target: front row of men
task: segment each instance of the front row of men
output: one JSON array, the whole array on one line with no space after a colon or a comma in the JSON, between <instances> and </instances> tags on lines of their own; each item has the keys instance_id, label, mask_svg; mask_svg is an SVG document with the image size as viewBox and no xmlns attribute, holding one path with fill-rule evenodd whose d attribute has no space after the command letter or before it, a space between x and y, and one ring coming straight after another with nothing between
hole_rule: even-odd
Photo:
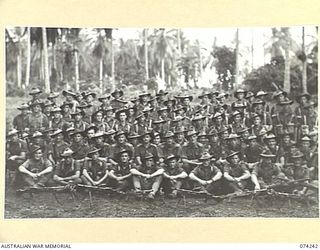
<instances>
[{"instance_id":1,"label":"front row of men","mask_svg":"<svg viewBox=\"0 0 320 250\"><path fill-rule=\"evenodd\" d=\"M265 151L260 154L260 161L255 163L247 163L240 160L239 153L234 151L229 154L224 161L215 159L208 152L204 152L198 160L197 166L192 170L187 170L178 156L172 155L167 156L163 161L158 161L155 155L147 153L141 161L142 164L137 164L132 160L130 151L124 149L119 152L116 157L116 161L110 163L104 158L99 156L102 149L92 148L85 159L79 161L73 158L74 153L71 148L66 148L61 155L62 159L55 167L50 160L44 158L42 148L38 146L33 146L30 151L31 157L18 167L18 172L19 176L27 185L37 187L42 187L50 185L83 184L93 186L98 186L103 184L114 188L120 191L126 191L133 188L137 194L146 191L149 199L154 199L155 195L161 190L169 197L176 197L180 188L191 189L203 191L215 195L220 195L247 190L259 190L278 183L279 181L288 180L307 179L309 176L308 167L303 164L303 159L304 155L299 151L292 156L293 164L287 169L280 169L278 165L273 163L274 155L269 151ZM306 194L307 190L306 186L301 188L294 188L286 191L302 194Z\"/></svg>"}]
</instances>

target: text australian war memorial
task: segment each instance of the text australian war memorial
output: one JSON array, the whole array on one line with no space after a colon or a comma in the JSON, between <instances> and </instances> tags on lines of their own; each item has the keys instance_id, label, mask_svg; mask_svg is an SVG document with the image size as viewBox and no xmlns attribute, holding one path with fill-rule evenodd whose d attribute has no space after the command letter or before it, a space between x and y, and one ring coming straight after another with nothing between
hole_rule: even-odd
<instances>
[{"instance_id":1,"label":"text australian war memorial","mask_svg":"<svg viewBox=\"0 0 320 250\"><path fill-rule=\"evenodd\" d=\"M89 194L91 205L95 196L97 204L117 203L117 197L130 196L129 200L161 206L167 202L185 200L214 200L216 205L205 203L213 212L216 206L231 206L223 201L232 199L236 201L261 199L266 209L273 206L269 198L281 200L286 199L296 201L303 212L313 206L318 211L318 117L317 113L318 57L317 27L234 29L199 31L184 29L134 29L121 33L121 29L108 29L8 27L6 31L6 165L6 199L10 205L5 211L18 217L17 212L20 200L28 193L33 197L33 205L53 192L58 202L60 193L69 193L77 200L78 193ZM260 34L264 42L259 45L256 37ZM120 204L117 209L126 209ZM311 217L320 215L315 212Z\"/></svg>"}]
</instances>

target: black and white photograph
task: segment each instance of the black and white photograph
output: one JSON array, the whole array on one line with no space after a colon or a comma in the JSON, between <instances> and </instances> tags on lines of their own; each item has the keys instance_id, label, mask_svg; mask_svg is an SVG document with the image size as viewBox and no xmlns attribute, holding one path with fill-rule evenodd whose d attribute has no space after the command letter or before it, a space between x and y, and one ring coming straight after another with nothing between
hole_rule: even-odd
<instances>
[{"instance_id":1,"label":"black and white photograph","mask_svg":"<svg viewBox=\"0 0 320 250\"><path fill-rule=\"evenodd\" d=\"M191 218L208 217L319 218L318 163L318 26L237 27L223 28L111 28L6 26L5 31L6 144L5 163L5 194L4 219L57 218L166 218L170 217Z\"/></svg>"}]
</instances>

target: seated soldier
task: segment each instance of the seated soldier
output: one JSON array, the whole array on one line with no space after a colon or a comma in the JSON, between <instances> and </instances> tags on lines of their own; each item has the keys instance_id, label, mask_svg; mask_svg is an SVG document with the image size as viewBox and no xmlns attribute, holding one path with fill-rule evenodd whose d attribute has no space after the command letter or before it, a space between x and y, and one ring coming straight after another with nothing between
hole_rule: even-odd
<instances>
[{"instance_id":1,"label":"seated soldier","mask_svg":"<svg viewBox=\"0 0 320 250\"><path fill-rule=\"evenodd\" d=\"M182 187L183 183L183 180L188 177L188 175L182 167L182 164L178 162L179 158L175 155L169 155L165 160L165 164L164 169L162 185L164 193L169 196L173 198L177 196L178 189Z\"/></svg>"},{"instance_id":2,"label":"seated soldier","mask_svg":"<svg viewBox=\"0 0 320 250\"><path fill-rule=\"evenodd\" d=\"M307 164L304 162L303 157L304 159L304 154L299 151L296 151L291 157L291 158L293 162L288 168L285 168L284 172L287 178L291 180L309 179L309 174L310 173ZM307 191L307 187L294 187L294 189L289 191L291 191L294 193L301 194L305 194ZM308 182L308 180L305 181Z\"/></svg>"},{"instance_id":3,"label":"seated soldier","mask_svg":"<svg viewBox=\"0 0 320 250\"><path fill-rule=\"evenodd\" d=\"M161 167L157 166L156 162L156 158L153 154L149 153L147 153L142 160L142 165L138 165L134 166L133 167L130 171L133 176L133 184L137 192L141 191L141 189L152 189L152 191L148 194L148 198L153 199L155 195L158 191L163 178L162 175L164 171Z\"/></svg>"},{"instance_id":4,"label":"seated soldier","mask_svg":"<svg viewBox=\"0 0 320 250\"><path fill-rule=\"evenodd\" d=\"M221 181L222 175L221 171L213 164L213 156L206 152L198 159L201 163L201 165L196 167L189 175L190 179L191 179L197 182L200 186L202 190L211 194L221 194L222 192L222 185Z\"/></svg>"},{"instance_id":5,"label":"seated soldier","mask_svg":"<svg viewBox=\"0 0 320 250\"><path fill-rule=\"evenodd\" d=\"M100 185L105 182L106 178L107 178L109 173L107 163L105 159L99 157L99 153L100 149L94 148L92 148L88 153L84 163L83 172L81 178L83 182L87 185L99 186Z\"/></svg>"},{"instance_id":6,"label":"seated soldier","mask_svg":"<svg viewBox=\"0 0 320 250\"><path fill-rule=\"evenodd\" d=\"M8 132L7 139L8 139L6 145L6 171L17 171L19 166L26 160L27 146L26 142L20 139L19 139L18 135L19 131L15 129L13 129Z\"/></svg>"},{"instance_id":7,"label":"seated soldier","mask_svg":"<svg viewBox=\"0 0 320 250\"><path fill-rule=\"evenodd\" d=\"M273 161L273 160L276 156L277 155L273 155L270 151L265 151L259 155L261 159L260 162L255 165L253 169L251 179L255 187L255 190L260 190L261 188L263 189L270 185L278 183L279 177L285 179L286 177L282 172L278 165L276 165Z\"/></svg>"},{"instance_id":8,"label":"seated soldier","mask_svg":"<svg viewBox=\"0 0 320 250\"><path fill-rule=\"evenodd\" d=\"M112 178L112 180L110 180L110 186L116 187L119 191L124 191L129 190L132 186L132 175L130 171L133 167L133 163L131 161L131 151L129 151L125 149L123 149L115 156L116 164L113 164L109 173L110 178Z\"/></svg>"},{"instance_id":9,"label":"seated soldier","mask_svg":"<svg viewBox=\"0 0 320 250\"><path fill-rule=\"evenodd\" d=\"M224 168L224 177L225 183L224 187L225 189L224 191L228 193L237 192L242 192L244 189L249 188L250 173L246 163L245 165L244 161L240 161L239 152L231 152L226 158L228 162Z\"/></svg>"},{"instance_id":10,"label":"seated soldier","mask_svg":"<svg viewBox=\"0 0 320 250\"><path fill-rule=\"evenodd\" d=\"M47 159L43 157L43 153L41 147L37 146L32 146L31 151L30 149L31 158L24 162L19 168L20 173L22 173L22 178L25 183L30 186L35 187L44 187L52 177L53 166L51 162Z\"/></svg>"},{"instance_id":11,"label":"seated soldier","mask_svg":"<svg viewBox=\"0 0 320 250\"><path fill-rule=\"evenodd\" d=\"M65 185L70 184L77 184L82 183L82 181L80 177L80 171L81 171L79 162L75 161L72 157L73 153L74 153L70 148L66 148L60 156L62 157L62 160L59 162L54 171L53 180L58 183L61 184Z\"/></svg>"}]
</instances>

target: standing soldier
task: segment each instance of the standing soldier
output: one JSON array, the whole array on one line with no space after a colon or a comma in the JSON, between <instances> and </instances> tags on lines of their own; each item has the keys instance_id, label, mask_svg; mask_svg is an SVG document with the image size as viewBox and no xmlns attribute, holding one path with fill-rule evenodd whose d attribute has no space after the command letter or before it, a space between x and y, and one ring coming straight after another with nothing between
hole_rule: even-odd
<instances>
[{"instance_id":1,"label":"standing soldier","mask_svg":"<svg viewBox=\"0 0 320 250\"><path fill-rule=\"evenodd\" d=\"M187 95L185 96L176 96L180 101L181 105L186 108L185 115L186 116L191 119L194 113L194 109L191 105L192 99L193 101L193 96Z\"/></svg>"},{"instance_id":2,"label":"standing soldier","mask_svg":"<svg viewBox=\"0 0 320 250\"><path fill-rule=\"evenodd\" d=\"M168 92L161 89L156 95L156 98L157 96L159 106L162 106L166 104L164 104L165 100L166 95L167 97Z\"/></svg>"},{"instance_id":3,"label":"standing soldier","mask_svg":"<svg viewBox=\"0 0 320 250\"><path fill-rule=\"evenodd\" d=\"M100 109L104 110L104 112L106 108L110 106L110 103L111 95L107 94L104 94L99 97L98 98L99 102L101 102L101 104L99 108Z\"/></svg>"},{"instance_id":4,"label":"standing soldier","mask_svg":"<svg viewBox=\"0 0 320 250\"><path fill-rule=\"evenodd\" d=\"M87 122L83 121L84 113L82 110L77 109L76 112L71 114L73 119L72 124L71 122L71 127L73 127L75 129L84 131L85 130L89 127L89 124Z\"/></svg>"},{"instance_id":5,"label":"standing soldier","mask_svg":"<svg viewBox=\"0 0 320 250\"><path fill-rule=\"evenodd\" d=\"M118 122L114 117L114 113L115 109L110 106L108 106L104 109L105 115L104 121L108 126L108 130L112 130L111 129L115 130L117 122Z\"/></svg>"},{"instance_id":6,"label":"standing soldier","mask_svg":"<svg viewBox=\"0 0 320 250\"><path fill-rule=\"evenodd\" d=\"M54 103L53 103L49 100L45 100L44 103L43 108L43 112L47 117L50 121L51 117L51 111L52 111L54 107L53 108Z\"/></svg>"},{"instance_id":7,"label":"standing soldier","mask_svg":"<svg viewBox=\"0 0 320 250\"><path fill-rule=\"evenodd\" d=\"M57 100L55 100L59 97L59 93L52 92L48 95L47 99L53 104L53 108L58 107L57 102Z\"/></svg>"},{"instance_id":8,"label":"standing soldier","mask_svg":"<svg viewBox=\"0 0 320 250\"><path fill-rule=\"evenodd\" d=\"M50 154L49 159L52 159L55 164L59 163L62 159L61 155L65 150L65 149L69 148L69 144L64 141L63 132L63 130L59 129L58 129L52 133L51 136L51 138L55 141L49 146L50 148L48 154L49 156Z\"/></svg>"},{"instance_id":9,"label":"standing soldier","mask_svg":"<svg viewBox=\"0 0 320 250\"><path fill-rule=\"evenodd\" d=\"M27 116L26 123L26 127L30 133L32 133L36 131L42 131L48 129L49 124L48 119L42 112L43 104L43 103L38 100L36 100L31 104L29 105L32 111L32 113L31 114Z\"/></svg>"},{"instance_id":10,"label":"standing soldier","mask_svg":"<svg viewBox=\"0 0 320 250\"><path fill-rule=\"evenodd\" d=\"M237 100L231 104L231 108L232 106L233 110L237 103L239 106L239 104L245 107L246 108L248 108L248 103L245 98L246 98L247 92L248 91L241 89L239 89L235 91L234 96Z\"/></svg>"},{"instance_id":11,"label":"standing soldier","mask_svg":"<svg viewBox=\"0 0 320 250\"><path fill-rule=\"evenodd\" d=\"M111 96L115 99L113 99L110 101L110 105L117 110L125 107L123 106L128 103L120 98L124 95L122 94L124 94L122 90L116 89L112 94L111 92Z\"/></svg>"},{"instance_id":12,"label":"standing soldier","mask_svg":"<svg viewBox=\"0 0 320 250\"><path fill-rule=\"evenodd\" d=\"M115 116L118 122L116 123L115 127L114 127L116 131L120 131L119 130L126 132L128 134L130 133L131 129L131 125L127 120L129 113L128 109L121 109L117 111L116 110Z\"/></svg>"},{"instance_id":13,"label":"standing soldier","mask_svg":"<svg viewBox=\"0 0 320 250\"><path fill-rule=\"evenodd\" d=\"M62 111L62 118L66 124L69 124L66 126L70 126L73 120L72 117L71 112L72 114L72 105L74 104L70 103L64 102L60 107Z\"/></svg>"},{"instance_id":14,"label":"standing soldier","mask_svg":"<svg viewBox=\"0 0 320 250\"><path fill-rule=\"evenodd\" d=\"M77 100L76 99L76 94L73 92L69 90L64 90L63 89L62 94L65 98L65 103L71 103L71 106L72 112L75 112L77 107L79 104Z\"/></svg>"},{"instance_id":15,"label":"standing soldier","mask_svg":"<svg viewBox=\"0 0 320 250\"><path fill-rule=\"evenodd\" d=\"M93 123L98 129L98 131L105 132L110 129L108 127L108 126L104 121L103 116L104 118L104 112L103 110L99 110L94 113L93 112L92 119Z\"/></svg>"},{"instance_id":16,"label":"standing soldier","mask_svg":"<svg viewBox=\"0 0 320 250\"><path fill-rule=\"evenodd\" d=\"M33 96L32 97L32 100L29 101L28 104L29 105L33 103L34 102L41 102L40 100L40 96L42 92L42 90L38 89L40 88L35 87L34 88L33 87L29 93L29 95Z\"/></svg>"},{"instance_id":17,"label":"standing soldier","mask_svg":"<svg viewBox=\"0 0 320 250\"><path fill-rule=\"evenodd\" d=\"M24 131L27 125L27 117L29 113L28 114L29 106L29 105L25 103L22 103L17 109L21 111L21 113L14 117L13 122L13 128L17 129L19 131Z\"/></svg>"},{"instance_id":18,"label":"standing soldier","mask_svg":"<svg viewBox=\"0 0 320 250\"><path fill-rule=\"evenodd\" d=\"M70 126L62 117L62 111L58 106L51 111L51 115L52 119L49 120L49 128L52 129L56 130L57 129L65 130L66 128Z\"/></svg>"},{"instance_id":19,"label":"standing soldier","mask_svg":"<svg viewBox=\"0 0 320 250\"><path fill-rule=\"evenodd\" d=\"M266 101L267 97L269 94L263 91L258 91L255 96L255 98L260 100L266 103L267 101L267 99ZM265 105L264 106L264 112L269 113L270 113L271 110L269 105L267 104Z\"/></svg>"}]
</instances>

